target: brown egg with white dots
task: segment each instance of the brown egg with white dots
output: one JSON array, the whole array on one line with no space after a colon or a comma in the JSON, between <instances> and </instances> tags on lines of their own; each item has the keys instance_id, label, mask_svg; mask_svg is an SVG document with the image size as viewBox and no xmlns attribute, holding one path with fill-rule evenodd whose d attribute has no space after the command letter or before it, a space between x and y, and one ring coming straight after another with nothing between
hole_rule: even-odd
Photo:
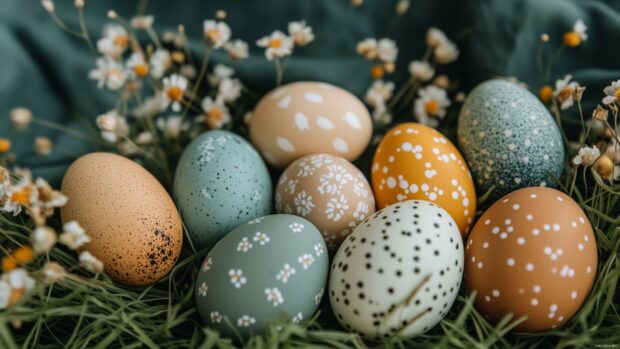
<instances>
[{"instance_id":1,"label":"brown egg with white dots","mask_svg":"<svg viewBox=\"0 0 620 349\"><path fill-rule=\"evenodd\" d=\"M169 273L179 256L182 245L182 226L179 214L171 198L162 185L146 170L135 162L118 155L107 153L92 153L80 157L69 167L62 181L61 191L68 197L68 203L60 210L63 223L76 219L92 240L80 249L88 251L103 262L105 273L117 281L129 285L142 286L154 283Z\"/></svg>"},{"instance_id":2,"label":"brown egg with white dots","mask_svg":"<svg viewBox=\"0 0 620 349\"><path fill-rule=\"evenodd\" d=\"M477 292L475 303L477 309L490 320L495 323L508 313L513 313L515 319L527 316L526 320L514 329L520 332L533 332L556 328L563 325L578 311L591 290L597 270L597 248L592 228L584 212L573 199L558 190L542 187L531 187L514 191L494 203L480 218L474 227L467 241L465 251L465 278L468 290Z\"/></svg>"}]
</instances>

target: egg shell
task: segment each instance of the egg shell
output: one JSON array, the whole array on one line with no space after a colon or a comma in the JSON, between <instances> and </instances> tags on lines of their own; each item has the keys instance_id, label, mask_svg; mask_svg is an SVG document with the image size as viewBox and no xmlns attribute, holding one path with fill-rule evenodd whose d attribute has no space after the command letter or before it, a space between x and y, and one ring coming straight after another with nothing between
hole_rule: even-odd
<instances>
[{"instance_id":1,"label":"egg shell","mask_svg":"<svg viewBox=\"0 0 620 349\"><path fill-rule=\"evenodd\" d=\"M322 298L327 278L329 263L325 244L320 232L308 221L298 216L277 214L256 219L240 226L228 234L217 243L206 257L197 277L196 290L196 302L199 313L206 325L218 329L228 336L233 336L234 332L227 323L226 318L242 336L263 333L272 322L285 321L297 322L310 319L316 310Z\"/></svg>"},{"instance_id":2,"label":"egg shell","mask_svg":"<svg viewBox=\"0 0 620 349\"><path fill-rule=\"evenodd\" d=\"M559 178L563 167L564 151L561 133L550 113L535 95L517 84L503 80L489 80L478 85L467 98L461 110L457 129L459 145L481 192L485 193L494 186L490 199L494 200L516 189L533 186L555 186L555 178Z\"/></svg>"},{"instance_id":3,"label":"egg shell","mask_svg":"<svg viewBox=\"0 0 620 349\"><path fill-rule=\"evenodd\" d=\"M186 147L178 163L174 179L173 195L195 246L200 249L213 244L224 235L245 222L272 213L272 185L268 169L255 149L242 137L228 131L216 130L204 133Z\"/></svg>"},{"instance_id":4,"label":"egg shell","mask_svg":"<svg viewBox=\"0 0 620 349\"><path fill-rule=\"evenodd\" d=\"M342 241L351 231L357 225L369 215L375 213L375 202L371 188L363 174L352 164L343 158L327 154L315 154L303 157L290 164L280 178L277 185L275 198L276 212L281 213L287 213L302 216L310 221L320 230L324 237L329 250L335 252Z\"/></svg>"},{"instance_id":5,"label":"egg shell","mask_svg":"<svg viewBox=\"0 0 620 349\"><path fill-rule=\"evenodd\" d=\"M470 291L477 291L475 307L495 323L508 313L513 313L515 319L526 316L527 320L516 327L516 331L538 331L555 328L564 324L577 312L591 290L597 270L597 254L595 238L587 217L576 202L564 193L550 188L530 187L512 192L493 204L480 218L472 230L466 245L465 278Z\"/></svg>"},{"instance_id":6,"label":"egg shell","mask_svg":"<svg viewBox=\"0 0 620 349\"><path fill-rule=\"evenodd\" d=\"M277 168L283 168L302 156L318 153L326 153L340 156L350 161L357 159L368 145L372 134L372 123L368 110L358 98L344 89L323 82L295 82L277 88L263 97L255 108L249 127L251 141L269 163Z\"/></svg>"},{"instance_id":7,"label":"egg shell","mask_svg":"<svg viewBox=\"0 0 620 349\"><path fill-rule=\"evenodd\" d=\"M183 234L181 220L172 200L164 188L148 171L129 159L110 153L92 153L80 157L69 167L62 181L61 190L68 198L68 203L60 210L63 224L74 219L82 226L92 240L80 249L88 251L103 262L106 274L117 281L125 284L139 286L152 284L168 274L174 265L181 251Z\"/></svg>"},{"instance_id":8,"label":"egg shell","mask_svg":"<svg viewBox=\"0 0 620 349\"><path fill-rule=\"evenodd\" d=\"M356 227L352 233L341 245L332 263L329 285L329 297L332 308L338 320L347 330L358 332L370 339L383 340L396 333L399 338L407 338L426 332L434 326L446 315L457 296L463 273L463 243L455 222L445 210L434 204L426 201L410 200L391 205L379 211Z\"/></svg>"},{"instance_id":9,"label":"egg shell","mask_svg":"<svg viewBox=\"0 0 620 349\"><path fill-rule=\"evenodd\" d=\"M381 141L374 155L371 174L374 193L379 208L401 201L414 199L431 201L445 209L456 222L462 235L465 236L470 229L476 212L477 199L474 184L466 162L457 149L446 137L434 129L418 123L403 123L389 130Z\"/></svg>"}]
</instances>

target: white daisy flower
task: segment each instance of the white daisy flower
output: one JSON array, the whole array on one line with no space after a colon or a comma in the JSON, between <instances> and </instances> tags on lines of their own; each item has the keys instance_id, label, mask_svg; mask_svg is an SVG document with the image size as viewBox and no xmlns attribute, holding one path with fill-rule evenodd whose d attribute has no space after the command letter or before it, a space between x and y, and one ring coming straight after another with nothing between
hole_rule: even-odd
<instances>
[{"instance_id":1,"label":"white daisy flower","mask_svg":"<svg viewBox=\"0 0 620 349\"><path fill-rule=\"evenodd\" d=\"M288 24L288 30L289 34L293 39L295 45L300 46L305 46L314 40L314 36L313 31L311 27L306 25L305 21L293 21Z\"/></svg>"},{"instance_id":2,"label":"white daisy flower","mask_svg":"<svg viewBox=\"0 0 620 349\"><path fill-rule=\"evenodd\" d=\"M134 52L127 61L126 64L129 69L134 76L141 78L146 76L149 72L149 66L146 61L143 54L139 52Z\"/></svg>"},{"instance_id":3,"label":"white daisy flower","mask_svg":"<svg viewBox=\"0 0 620 349\"><path fill-rule=\"evenodd\" d=\"M434 57L435 61L439 64L447 64L455 61L458 57L460 53L456 45L450 41L446 41L434 48Z\"/></svg>"},{"instance_id":4,"label":"white daisy flower","mask_svg":"<svg viewBox=\"0 0 620 349\"><path fill-rule=\"evenodd\" d=\"M375 80L371 86L366 93L365 98L366 101L371 107L376 108L382 106L392 97L393 91L395 86L393 82L386 82L382 80Z\"/></svg>"},{"instance_id":5,"label":"white daisy flower","mask_svg":"<svg viewBox=\"0 0 620 349\"><path fill-rule=\"evenodd\" d=\"M614 81L608 86L604 88L604 93L607 95L602 100L604 104L608 105L613 103L620 104L620 80L615 80L617 81Z\"/></svg>"},{"instance_id":6,"label":"white daisy flower","mask_svg":"<svg viewBox=\"0 0 620 349\"><path fill-rule=\"evenodd\" d=\"M578 155L573 158L573 164L578 165L590 166L594 164L596 160L601 156L600 150L599 150L596 145L592 148L585 146L579 149Z\"/></svg>"},{"instance_id":7,"label":"white daisy flower","mask_svg":"<svg viewBox=\"0 0 620 349\"><path fill-rule=\"evenodd\" d=\"M33 230L31 235L32 243L33 250L38 253L47 253L55 244L57 239L56 232L52 228L45 226L39 226Z\"/></svg>"},{"instance_id":8,"label":"white daisy flower","mask_svg":"<svg viewBox=\"0 0 620 349\"><path fill-rule=\"evenodd\" d=\"M573 26L572 31L578 35L582 42L587 40L588 38L587 31L587 27L582 19L580 19L575 22Z\"/></svg>"},{"instance_id":9,"label":"white daisy flower","mask_svg":"<svg viewBox=\"0 0 620 349\"><path fill-rule=\"evenodd\" d=\"M201 107L205 113L205 117L204 119L209 127L212 129L220 129L224 125L230 122L231 118L230 113L228 107L224 103L222 98L216 98L215 100L210 97L205 97L201 103Z\"/></svg>"},{"instance_id":10,"label":"white daisy flower","mask_svg":"<svg viewBox=\"0 0 620 349\"><path fill-rule=\"evenodd\" d=\"M127 32L123 26L118 24L107 24L103 30L103 38L99 39L96 44L98 51L106 57L114 59L119 59L127 48L130 40Z\"/></svg>"},{"instance_id":11,"label":"white daisy flower","mask_svg":"<svg viewBox=\"0 0 620 349\"><path fill-rule=\"evenodd\" d=\"M150 73L153 78L157 79L161 79L167 71L171 67L172 63L170 54L168 50L158 49L152 53L149 59L150 69Z\"/></svg>"},{"instance_id":12,"label":"white daisy flower","mask_svg":"<svg viewBox=\"0 0 620 349\"><path fill-rule=\"evenodd\" d=\"M106 87L111 90L117 90L123 87L127 79L127 75L122 64L116 61L106 58L98 58L96 61L97 68L90 71L88 77L92 80L96 80L98 83L98 88Z\"/></svg>"},{"instance_id":13,"label":"white daisy flower","mask_svg":"<svg viewBox=\"0 0 620 349\"><path fill-rule=\"evenodd\" d=\"M567 75L562 79L556 80L554 93L553 94L554 96L560 104L561 111L570 108L574 103L575 89L579 88L579 83L574 81L569 81L572 79L572 75Z\"/></svg>"},{"instance_id":14,"label":"white daisy flower","mask_svg":"<svg viewBox=\"0 0 620 349\"><path fill-rule=\"evenodd\" d=\"M158 128L164 132L169 138L173 139L177 139L180 135L181 131L185 131L189 128L189 124L183 122L184 119L182 115L172 115L166 118L159 118L156 123Z\"/></svg>"},{"instance_id":15,"label":"white daisy flower","mask_svg":"<svg viewBox=\"0 0 620 349\"><path fill-rule=\"evenodd\" d=\"M420 123L433 127L438 126L438 119L442 119L445 117L446 109L451 103L447 96L446 90L432 85L430 85L425 88L420 89L418 93L419 98L415 100L414 107L414 112Z\"/></svg>"},{"instance_id":16,"label":"white daisy flower","mask_svg":"<svg viewBox=\"0 0 620 349\"><path fill-rule=\"evenodd\" d=\"M235 78L234 79L228 78L224 78L220 83L218 89L218 96L222 98L226 102L231 103L235 101L236 99L240 97L242 89L242 85L240 80Z\"/></svg>"},{"instance_id":17,"label":"white daisy flower","mask_svg":"<svg viewBox=\"0 0 620 349\"><path fill-rule=\"evenodd\" d=\"M415 61L415 60L410 63L408 68L411 76L423 82L431 80L434 76L435 72L432 66L426 61Z\"/></svg>"},{"instance_id":18,"label":"white daisy flower","mask_svg":"<svg viewBox=\"0 0 620 349\"><path fill-rule=\"evenodd\" d=\"M287 56L291 54L293 49L293 39L280 31L274 31L268 36L263 37L255 43L260 47L266 48L265 53L266 58L270 61L276 58L282 58Z\"/></svg>"},{"instance_id":19,"label":"white daisy flower","mask_svg":"<svg viewBox=\"0 0 620 349\"><path fill-rule=\"evenodd\" d=\"M426 37L426 42L427 46L431 48L435 48L440 45L448 41L448 40L444 32L437 28L433 27L432 27L427 30Z\"/></svg>"},{"instance_id":20,"label":"white daisy flower","mask_svg":"<svg viewBox=\"0 0 620 349\"><path fill-rule=\"evenodd\" d=\"M103 272L104 268L103 262L98 259L88 251L82 251L79 256L80 265L86 269L94 273L99 273Z\"/></svg>"},{"instance_id":21,"label":"white daisy flower","mask_svg":"<svg viewBox=\"0 0 620 349\"><path fill-rule=\"evenodd\" d=\"M203 24L203 33L206 40L212 47L216 49L221 47L230 39L231 33L230 27L224 22L220 22L213 20L205 20Z\"/></svg>"},{"instance_id":22,"label":"white daisy flower","mask_svg":"<svg viewBox=\"0 0 620 349\"><path fill-rule=\"evenodd\" d=\"M229 57L233 60L239 60L244 59L249 57L249 49L248 45L245 41L237 39L237 40L227 42L224 46L224 48L228 53Z\"/></svg>"},{"instance_id":23,"label":"white daisy flower","mask_svg":"<svg viewBox=\"0 0 620 349\"><path fill-rule=\"evenodd\" d=\"M378 41L377 48L377 55L378 59L382 61L387 63L391 63L395 62L398 54L398 48L396 45L395 41L390 39L384 38Z\"/></svg>"},{"instance_id":24,"label":"white daisy flower","mask_svg":"<svg viewBox=\"0 0 620 349\"><path fill-rule=\"evenodd\" d=\"M18 130L26 130L29 125L32 121L33 117L32 113L28 108L18 107L11 110L10 115L11 121L14 127Z\"/></svg>"},{"instance_id":25,"label":"white daisy flower","mask_svg":"<svg viewBox=\"0 0 620 349\"><path fill-rule=\"evenodd\" d=\"M142 104L133 109L132 113L135 117L139 118L152 117L156 115L161 112L165 111L167 107L167 103L162 93L157 93L152 96L145 99Z\"/></svg>"},{"instance_id":26,"label":"white daisy flower","mask_svg":"<svg viewBox=\"0 0 620 349\"><path fill-rule=\"evenodd\" d=\"M363 57L368 60L372 60L376 58L378 54L377 49L378 44L376 39L372 38L367 38L362 41L358 42L356 49L357 53Z\"/></svg>"},{"instance_id":27,"label":"white daisy flower","mask_svg":"<svg viewBox=\"0 0 620 349\"><path fill-rule=\"evenodd\" d=\"M96 122L98 126L101 130L101 136L107 141L111 143L115 143L119 140L119 136L127 136L129 133L129 126L125 117L120 115L116 110L113 110L108 112L97 117Z\"/></svg>"},{"instance_id":28,"label":"white daisy flower","mask_svg":"<svg viewBox=\"0 0 620 349\"><path fill-rule=\"evenodd\" d=\"M163 79L163 84L165 93L164 96L167 102L172 104L172 110L178 113L181 109L181 105L180 102L183 98L183 96L188 85L188 82L186 78L177 74L173 74Z\"/></svg>"},{"instance_id":29,"label":"white daisy flower","mask_svg":"<svg viewBox=\"0 0 620 349\"><path fill-rule=\"evenodd\" d=\"M60 234L59 238L59 242L69 247L70 249L74 250L78 248L91 241L91 239L77 221L71 220L63 225L63 233Z\"/></svg>"}]
</instances>

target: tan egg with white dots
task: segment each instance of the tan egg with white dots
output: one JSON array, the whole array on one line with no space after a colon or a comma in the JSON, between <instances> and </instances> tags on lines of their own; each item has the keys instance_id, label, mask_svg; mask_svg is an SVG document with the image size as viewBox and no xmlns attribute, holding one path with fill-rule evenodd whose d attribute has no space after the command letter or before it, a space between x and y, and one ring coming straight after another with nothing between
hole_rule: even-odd
<instances>
[{"instance_id":1,"label":"tan egg with white dots","mask_svg":"<svg viewBox=\"0 0 620 349\"><path fill-rule=\"evenodd\" d=\"M493 322L497 322L508 313L513 313L516 318L527 316L526 320L514 329L520 332L533 332L556 328L563 325L578 311L592 288L597 270L597 248L592 228L586 216L578 204L567 195L557 190L543 187L529 187L512 192L496 202L481 216L470 234L465 251L465 279L469 290L477 292L475 304L477 309Z\"/></svg>"},{"instance_id":2,"label":"tan egg with white dots","mask_svg":"<svg viewBox=\"0 0 620 349\"><path fill-rule=\"evenodd\" d=\"M270 92L262 98L255 108L249 127L250 138L252 143L260 152L269 164L282 169L302 156L318 153L325 153L342 157L350 161L357 159L368 146L372 133L372 122L367 108L358 98L346 90L330 84L319 82L296 82L281 86Z\"/></svg>"}]
</instances>

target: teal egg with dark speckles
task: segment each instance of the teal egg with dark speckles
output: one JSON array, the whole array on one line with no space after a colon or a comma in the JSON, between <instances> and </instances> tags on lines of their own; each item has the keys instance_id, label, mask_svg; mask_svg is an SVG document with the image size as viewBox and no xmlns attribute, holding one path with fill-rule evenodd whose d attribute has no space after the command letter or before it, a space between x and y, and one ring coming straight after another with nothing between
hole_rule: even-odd
<instances>
[{"instance_id":1,"label":"teal egg with dark speckles","mask_svg":"<svg viewBox=\"0 0 620 349\"><path fill-rule=\"evenodd\" d=\"M184 151L179 161L174 178L173 195L182 217L195 247L200 249L213 244L236 227L255 218L270 214L272 210L272 184L267 167L258 153L244 138L227 131L216 130L204 133L193 141Z\"/></svg>"},{"instance_id":2,"label":"teal egg with dark speckles","mask_svg":"<svg viewBox=\"0 0 620 349\"><path fill-rule=\"evenodd\" d=\"M461 151L468 163L475 181L481 193L485 193L494 186L490 199L495 199L520 188L535 186L555 186L555 179L559 178L563 168L564 150L561 133L555 121L547 109L538 98L526 89L514 83L503 80L489 80L478 85L466 99L460 113L458 125L458 139Z\"/></svg>"},{"instance_id":3,"label":"teal egg with dark speckles","mask_svg":"<svg viewBox=\"0 0 620 349\"><path fill-rule=\"evenodd\" d=\"M259 334L264 333L273 322L298 322L310 319L320 303L324 293L329 267L327 250L323 237L317 228L304 218L286 214L277 214L256 219L238 227L221 239L206 256L197 277L195 292L196 306L203 321L207 326L217 329L227 336Z\"/></svg>"}]
</instances>

